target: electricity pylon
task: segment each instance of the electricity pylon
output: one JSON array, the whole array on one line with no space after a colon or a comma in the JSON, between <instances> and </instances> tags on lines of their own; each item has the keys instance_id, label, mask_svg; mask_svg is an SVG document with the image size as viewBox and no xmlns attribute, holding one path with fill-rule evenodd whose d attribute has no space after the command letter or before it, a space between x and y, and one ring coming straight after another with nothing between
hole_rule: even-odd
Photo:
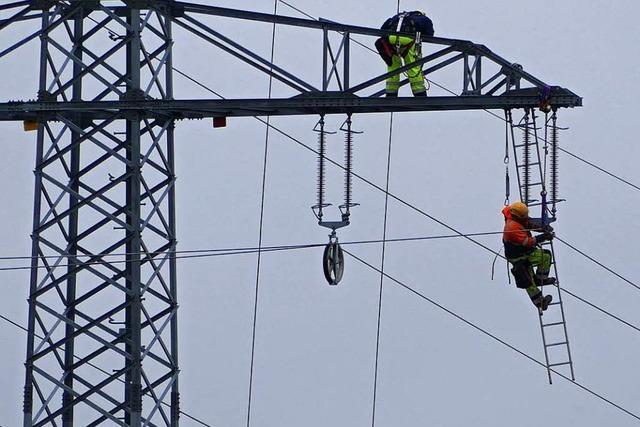
<instances>
[{"instance_id":1,"label":"electricity pylon","mask_svg":"<svg viewBox=\"0 0 640 427\"><path fill-rule=\"evenodd\" d=\"M22 120L26 129L37 130L31 270L24 404L24 426L74 425L74 420L90 427L105 422L125 426L159 425L178 426L179 420L174 141L174 122L181 119L236 116L359 113L405 111L536 108L542 104L556 108L581 106L581 98L565 88L551 87L482 46L465 40L422 38L434 52L391 73L385 73L354 85L350 82L352 35L381 37L389 32L369 28L167 0L124 0L120 2L92 0L35 0L14 2L0 7L9 16L0 21L0 32L20 21L40 21L40 29L9 46L0 46L0 59L36 38L40 43L39 89L36 100L0 103L0 120ZM267 73L296 92L296 96L281 99L175 100L173 95L172 32L176 25L250 66ZM205 24L201 17L209 15L238 20L268 22L322 31L322 77L319 86L271 62ZM421 64L428 75L462 65L462 96L441 96L425 98L382 98L375 86L391 75L400 73Z\"/></svg>"}]
</instances>

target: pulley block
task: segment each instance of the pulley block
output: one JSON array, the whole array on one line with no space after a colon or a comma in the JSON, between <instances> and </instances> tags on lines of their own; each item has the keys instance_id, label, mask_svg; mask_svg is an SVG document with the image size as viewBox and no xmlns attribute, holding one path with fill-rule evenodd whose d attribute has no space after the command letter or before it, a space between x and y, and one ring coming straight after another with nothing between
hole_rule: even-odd
<instances>
[{"instance_id":1,"label":"pulley block","mask_svg":"<svg viewBox=\"0 0 640 427\"><path fill-rule=\"evenodd\" d=\"M337 285L342 279L344 271L344 254L338 242L337 238L332 238L328 244L325 247L323 255L323 271L326 279L329 285Z\"/></svg>"}]
</instances>

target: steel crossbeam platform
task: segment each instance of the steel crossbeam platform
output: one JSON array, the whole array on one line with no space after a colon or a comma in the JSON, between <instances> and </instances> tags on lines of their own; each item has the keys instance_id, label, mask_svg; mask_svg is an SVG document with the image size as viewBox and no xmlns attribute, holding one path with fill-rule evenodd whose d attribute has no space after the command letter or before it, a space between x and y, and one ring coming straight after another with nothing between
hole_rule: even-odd
<instances>
[{"instance_id":1,"label":"steel crossbeam platform","mask_svg":"<svg viewBox=\"0 0 640 427\"><path fill-rule=\"evenodd\" d=\"M225 116L231 117L358 113L371 113L425 111L476 110L493 109L514 109L537 108L541 102L538 93L514 92L499 96L441 96L422 98L385 98L369 97L363 98L352 95L339 93L311 93L288 99L243 99L221 100L165 100L58 102L20 102L0 104L0 120L57 120L62 117L75 117L79 115L88 120L101 120L114 117L119 118L134 114L141 118L154 119L164 118L181 119L195 119ZM581 105L581 99L564 88L554 88L549 99L552 105L561 108L577 107Z\"/></svg>"}]
</instances>

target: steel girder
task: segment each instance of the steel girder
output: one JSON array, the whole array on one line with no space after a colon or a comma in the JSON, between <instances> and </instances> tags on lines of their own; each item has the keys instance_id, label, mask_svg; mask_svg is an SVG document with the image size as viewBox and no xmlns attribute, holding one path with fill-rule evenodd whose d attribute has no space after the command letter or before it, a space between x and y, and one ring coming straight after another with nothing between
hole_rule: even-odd
<instances>
[{"instance_id":1,"label":"steel girder","mask_svg":"<svg viewBox=\"0 0 640 427\"><path fill-rule=\"evenodd\" d=\"M80 114L60 114L38 122L28 332L24 401L24 426L63 425L95 425L105 422L115 426L178 425L178 373L176 275L175 254L174 121L167 117L151 120L133 111L124 118L120 113L93 119ZM171 21L159 13L131 8L120 16L98 2L53 3L42 9L39 98L74 102L145 98L171 99L173 91L171 57L172 44ZM121 35L108 40L106 28Z\"/></svg>"},{"instance_id":2,"label":"steel girder","mask_svg":"<svg viewBox=\"0 0 640 427\"><path fill-rule=\"evenodd\" d=\"M523 90L515 90L506 95L498 96L485 95L462 97L392 98L362 98L337 92L326 92L321 95L308 94L286 99L240 99L218 100L155 100L64 102L53 103L45 102L16 103L0 105L0 120L54 120L61 116L80 116L88 120L103 119L114 116L118 117L136 113L148 119L195 119L225 116L263 116L356 113L462 110L534 108L540 106L540 97L537 91ZM561 88L552 88L550 102L557 107L577 107L575 95Z\"/></svg>"}]
</instances>

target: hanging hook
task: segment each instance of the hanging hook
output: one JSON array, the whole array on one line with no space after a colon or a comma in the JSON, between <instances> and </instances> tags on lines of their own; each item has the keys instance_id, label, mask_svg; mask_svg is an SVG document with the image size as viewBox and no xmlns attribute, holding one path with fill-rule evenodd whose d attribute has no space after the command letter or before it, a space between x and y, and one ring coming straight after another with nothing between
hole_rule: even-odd
<instances>
[{"instance_id":1,"label":"hanging hook","mask_svg":"<svg viewBox=\"0 0 640 427\"><path fill-rule=\"evenodd\" d=\"M505 197L504 204L505 206L509 205L510 201L510 188L509 165L510 161L509 152L509 130L512 123L511 114L510 110L505 110L505 154L503 160L505 167Z\"/></svg>"}]
</instances>

